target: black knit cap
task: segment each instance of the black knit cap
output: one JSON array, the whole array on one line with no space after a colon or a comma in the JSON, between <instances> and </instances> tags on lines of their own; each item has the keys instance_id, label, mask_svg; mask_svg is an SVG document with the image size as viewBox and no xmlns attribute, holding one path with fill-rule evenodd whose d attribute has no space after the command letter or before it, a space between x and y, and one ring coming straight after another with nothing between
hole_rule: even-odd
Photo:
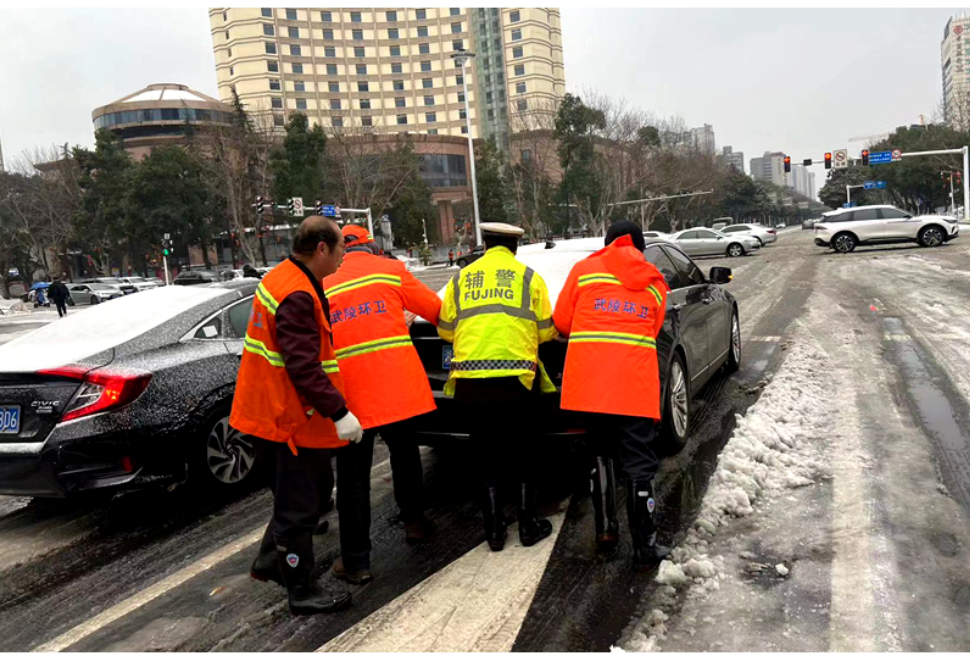
<instances>
[{"instance_id":1,"label":"black knit cap","mask_svg":"<svg viewBox=\"0 0 970 660\"><path fill-rule=\"evenodd\" d=\"M605 245L609 245L622 236L629 235L632 237L633 244L641 253L645 248L645 242L642 228L637 224L628 220L620 220L612 223L607 231L605 239Z\"/></svg>"}]
</instances>

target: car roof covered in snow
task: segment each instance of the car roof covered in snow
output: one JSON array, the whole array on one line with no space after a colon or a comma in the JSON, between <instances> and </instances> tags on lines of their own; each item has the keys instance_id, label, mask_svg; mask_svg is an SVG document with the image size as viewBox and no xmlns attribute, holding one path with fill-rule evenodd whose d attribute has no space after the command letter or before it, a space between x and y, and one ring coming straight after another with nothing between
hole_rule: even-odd
<instances>
[{"instance_id":1,"label":"car roof covered in snow","mask_svg":"<svg viewBox=\"0 0 970 660\"><path fill-rule=\"evenodd\" d=\"M114 348L148 333L165 323L199 306L225 298L226 303L239 297L239 293L223 288L197 287L162 287L141 292L94 306L86 310L77 310L37 330L16 339L0 347L0 372L28 372L67 365Z\"/></svg>"}]
</instances>

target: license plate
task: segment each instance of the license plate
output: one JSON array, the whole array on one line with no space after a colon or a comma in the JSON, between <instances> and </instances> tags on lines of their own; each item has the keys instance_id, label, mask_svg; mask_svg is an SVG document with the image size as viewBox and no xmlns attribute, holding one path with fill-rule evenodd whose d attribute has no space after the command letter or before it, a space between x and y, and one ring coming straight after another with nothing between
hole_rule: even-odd
<instances>
[{"instance_id":1,"label":"license plate","mask_svg":"<svg viewBox=\"0 0 970 660\"><path fill-rule=\"evenodd\" d=\"M443 370L449 371L453 357L453 345L445 345L442 350L442 366Z\"/></svg>"},{"instance_id":2,"label":"license plate","mask_svg":"<svg viewBox=\"0 0 970 660\"><path fill-rule=\"evenodd\" d=\"M0 434L18 434L20 429L21 410L20 406L0 406Z\"/></svg>"}]
</instances>

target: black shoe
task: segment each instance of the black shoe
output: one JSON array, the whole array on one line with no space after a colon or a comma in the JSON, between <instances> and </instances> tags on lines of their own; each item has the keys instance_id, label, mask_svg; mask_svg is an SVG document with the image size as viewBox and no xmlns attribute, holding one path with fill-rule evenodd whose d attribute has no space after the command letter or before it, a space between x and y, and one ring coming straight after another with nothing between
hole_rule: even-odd
<instances>
[{"instance_id":1,"label":"black shoe","mask_svg":"<svg viewBox=\"0 0 970 660\"><path fill-rule=\"evenodd\" d=\"M415 545L424 543L433 532L435 528L434 522L422 514L419 518L417 518L412 522L405 522L405 532L406 542L410 545Z\"/></svg>"},{"instance_id":2,"label":"black shoe","mask_svg":"<svg viewBox=\"0 0 970 660\"><path fill-rule=\"evenodd\" d=\"M329 521L325 520L321 520L318 524L313 533L314 536L324 534L328 532L329 528Z\"/></svg>"},{"instance_id":3,"label":"black shoe","mask_svg":"<svg viewBox=\"0 0 970 660\"><path fill-rule=\"evenodd\" d=\"M258 554L251 567L251 578L263 582L271 581L285 587L284 581L279 569L276 543L272 529L274 524L270 523L267 527L260 545Z\"/></svg>"},{"instance_id":4,"label":"black shoe","mask_svg":"<svg viewBox=\"0 0 970 660\"><path fill-rule=\"evenodd\" d=\"M648 571L658 566L661 561L669 555L671 549L657 544L657 531L655 514L656 504L652 480L627 481L627 507L634 552L634 566L637 571Z\"/></svg>"},{"instance_id":5,"label":"black shoe","mask_svg":"<svg viewBox=\"0 0 970 660\"><path fill-rule=\"evenodd\" d=\"M312 537L308 535L298 539L277 544L278 565L287 587L290 612L296 615L308 615L334 612L348 607L352 601L348 592L332 592L326 589L312 576L315 560L312 548Z\"/></svg>"},{"instance_id":6,"label":"black shoe","mask_svg":"<svg viewBox=\"0 0 970 660\"><path fill-rule=\"evenodd\" d=\"M526 481L521 484L520 493L520 500L518 508L519 537L521 544L526 547L532 546L550 535L552 531L552 525L549 521L538 516L537 509L537 489L533 483Z\"/></svg>"},{"instance_id":7,"label":"black shoe","mask_svg":"<svg viewBox=\"0 0 970 660\"><path fill-rule=\"evenodd\" d=\"M357 585L364 584L373 581L373 575L369 568L355 570L351 570L345 567L343 560L338 558L333 564L332 571L333 575L338 579Z\"/></svg>"},{"instance_id":8,"label":"black shoe","mask_svg":"<svg viewBox=\"0 0 970 660\"><path fill-rule=\"evenodd\" d=\"M613 551L617 547L619 536L619 528L616 513L616 484L613 459L605 457L596 457L595 466L591 475L591 496L594 513L597 546L600 551L605 552Z\"/></svg>"},{"instance_id":9,"label":"black shoe","mask_svg":"<svg viewBox=\"0 0 970 660\"><path fill-rule=\"evenodd\" d=\"M496 552L502 550L507 536L507 524L501 504L497 487L487 487L485 494L485 498L482 505L486 540L491 550Z\"/></svg>"}]
</instances>

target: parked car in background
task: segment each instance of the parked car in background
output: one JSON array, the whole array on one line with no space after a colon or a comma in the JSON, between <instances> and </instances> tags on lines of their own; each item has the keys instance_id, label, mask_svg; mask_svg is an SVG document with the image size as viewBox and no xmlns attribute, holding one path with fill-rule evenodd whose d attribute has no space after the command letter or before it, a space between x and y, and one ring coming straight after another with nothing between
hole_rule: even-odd
<instances>
[{"instance_id":1,"label":"parked car in background","mask_svg":"<svg viewBox=\"0 0 970 660\"><path fill-rule=\"evenodd\" d=\"M666 449L677 451L685 445L689 437L691 402L706 382L723 367L729 371L737 370L741 357L741 340L738 308L734 296L723 287L732 279L730 268L712 267L708 276L675 245L658 239L646 239L645 258L661 272L670 287L664 324L656 342L663 404L661 437ZM421 417L415 429L423 442L466 436L474 422L443 390L452 356L452 345L439 338L434 325L420 319L411 326L411 337L428 375L437 405L436 411ZM520 247L517 258L544 278L553 306L573 265L603 247L603 238L557 240L551 249L540 243ZM580 416L560 409L558 395L542 396L537 417L543 419L542 434L561 438L578 437L586 433ZM539 352L543 365L557 387L561 386L567 343L555 341L540 345Z\"/></svg>"},{"instance_id":2,"label":"parked car in background","mask_svg":"<svg viewBox=\"0 0 970 660\"><path fill-rule=\"evenodd\" d=\"M124 284L129 284L135 287L137 291L143 291L157 288L157 284L142 277L122 277L118 279Z\"/></svg>"},{"instance_id":3,"label":"parked car in background","mask_svg":"<svg viewBox=\"0 0 970 660\"><path fill-rule=\"evenodd\" d=\"M720 218L715 218L712 225L712 229L716 230L720 230L729 225L733 223L733 217L718 217Z\"/></svg>"},{"instance_id":4,"label":"parked car in background","mask_svg":"<svg viewBox=\"0 0 970 660\"><path fill-rule=\"evenodd\" d=\"M79 304L89 304L94 305L109 300L123 297L123 293L119 288L95 282L87 282L83 283L67 284L69 295L68 304L72 305Z\"/></svg>"},{"instance_id":5,"label":"parked car in background","mask_svg":"<svg viewBox=\"0 0 970 660\"><path fill-rule=\"evenodd\" d=\"M472 263L482 256L485 251L485 247L481 245L475 247L470 251L459 254L456 260L457 267L463 268Z\"/></svg>"},{"instance_id":6,"label":"parked car in background","mask_svg":"<svg viewBox=\"0 0 970 660\"><path fill-rule=\"evenodd\" d=\"M741 234L753 236L758 239L761 246L777 241L776 229L765 227L755 224L737 224L729 225L720 231L728 235L741 235Z\"/></svg>"},{"instance_id":7,"label":"parked car in background","mask_svg":"<svg viewBox=\"0 0 970 660\"><path fill-rule=\"evenodd\" d=\"M775 225L776 230L777 229L783 229L787 227L787 226L784 222L780 222Z\"/></svg>"},{"instance_id":8,"label":"parked car in background","mask_svg":"<svg viewBox=\"0 0 970 660\"><path fill-rule=\"evenodd\" d=\"M959 236L959 226L956 218L939 215L926 215L916 216L889 205L872 205L826 212L815 225L814 241L816 245L829 248L842 253L852 252L858 245L870 245L914 242L924 247L937 247Z\"/></svg>"},{"instance_id":9,"label":"parked car in background","mask_svg":"<svg viewBox=\"0 0 970 660\"><path fill-rule=\"evenodd\" d=\"M256 282L247 281L238 286L233 283L191 287L167 287L130 296L47 325L0 347L0 408L16 411L15 423L0 436L0 493L26 496L61 497L96 489L125 489L187 481L217 490L235 489L251 482L257 465L253 440L229 427L228 419Z\"/></svg>"},{"instance_id":10,"label":"parked car in background","mask_svg":"<svg viewBox=\"0 0 970 660\"><path fill-rule=\"evenodd\" d=\"M222 279L216 272L205 270L190 270L179 273L173 282L174 285L185 285L208 284L222 281Z\"/></svg>"},{"instance_id":11,"label":"parked car in background","mask_svg":"<svg viewBox=\"0 0 970 660\"><path fill-rule=\"evenodd\" d=\"M813 229L816 223L816 219L807 219L803 221L801 226L802 230Z\"/></svg>"},{"instance_id":12,"label":"parked car in background","mask_svg":"<svg viewBox=\"0 0 970 660\"><path fill-rule=\"evenodd\" d=\"M150 282L155 283L157 287L162 287L166 285L164 279L156 277L151 277L146 279L146 281Z\"/></svg>"},{"instance_id":13,"label":"parked car in background","mask_svg":"<svg viewBox=\"0 0 970 660\"><path fill-rule=\"evenodd\" d=\"M679 247L687 254L691 256L720 256L739 257L756 250L760 248L760 244L756 237L744 234L727 235L710 229L698 228L681 231L670 235L667 239Z\"/></svg>"},{"instance_id":14,"label":"parked car in background","mask_svg":"<svg viewBox=\"0 0 970 660\"><path fill-rule=\"evenodd\" d=\"M666 233L657 231L644 231L643 235L645 239L656 239L664 241L668 241L670 236Z\"/></svg>"},{"instance_id":15,"label":"parked car in background","mask_svg":"<svg viewBox=\"0 0 970 660\"><path fill-rule=\"evenodd\" d=\"M132 294L137 292L137 288L132 284L122 282L120 278L112 277L99 277L95 278L89 278L82 281L84 283L99 283L114 287L122 291L123 294L127 295Z\"/></svg>"}]
</instances>

